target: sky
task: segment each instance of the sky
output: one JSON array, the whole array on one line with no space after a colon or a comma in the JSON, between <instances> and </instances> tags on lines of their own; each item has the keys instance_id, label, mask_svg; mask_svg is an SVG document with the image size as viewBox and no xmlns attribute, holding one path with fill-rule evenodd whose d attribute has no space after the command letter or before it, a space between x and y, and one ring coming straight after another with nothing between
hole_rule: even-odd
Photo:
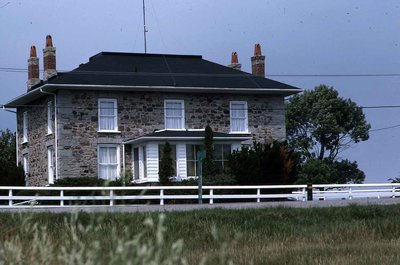
<instances>
[{"instance_id":1,"label":"sky","mask_svg":"<svg viewBox=\"0 0 400 265\"><path fill-rule=\"evenodd\" d=\"M311 89L320 84L332 85L343 98L349 98L362 107L391 106L380 108L365 108L364 113L373 130L368 141L355 144L340 154L340 158L355 160L366 175L366 183L381 183L400 176L400 138L400 108L394 106L400 105L400 0L338 0L326 1L304 0L198 0L194 1L174 0L146 0L147 53L188 54L202 55L204 59L228 66L232 51L237 51L243 71L251 72L250 58L254 51L254 43L260 43L266 59L266 77L305 89ZM30 45L36 45L41 70L43 66L42 55L46 35L50 34L57 51L57 70L69 71L88 61L89 57L103 51L144 52L142 0L18 0L0 0L0 105L26 92L27 64ZM15 114L0 109L0 131L8 128L16 130Z\"/></svg>"}]
</instances>

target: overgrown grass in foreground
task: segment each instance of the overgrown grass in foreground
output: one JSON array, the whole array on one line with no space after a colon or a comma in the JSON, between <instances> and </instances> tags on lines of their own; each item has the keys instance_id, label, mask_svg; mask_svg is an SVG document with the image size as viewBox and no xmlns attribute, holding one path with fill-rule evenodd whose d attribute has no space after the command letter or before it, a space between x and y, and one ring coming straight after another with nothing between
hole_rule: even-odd
<instances>
[{"instance_id":1,"label":"overgrown grass in foreground","mask_svg":"<svg viewBox=\"0 0 400 265\"><path fill-rule=\"evenodd\" d=\"M20 214L0 213L0 264L147 264L328 264L400 264L400 206L391 206L353 206L341 208L302 209L280 208L239 210L225 210L219 209L166 213L162 215L141 213L84 213L72 214L26 213Z\"/></svg>"}]
</instances>

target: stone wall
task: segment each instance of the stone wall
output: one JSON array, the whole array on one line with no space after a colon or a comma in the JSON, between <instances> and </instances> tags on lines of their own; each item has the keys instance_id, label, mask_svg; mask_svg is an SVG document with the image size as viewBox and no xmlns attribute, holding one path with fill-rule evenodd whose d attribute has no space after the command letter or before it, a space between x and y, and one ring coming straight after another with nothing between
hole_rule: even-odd
<instances>
[{"instance_id":1,"label":"stone wall","mask_svg":"<svg viewBox=\"0 0 400 265\"><path fill-rule=\"evenodd\" d=\"M48 160L47 147L54 147L54 133L47 135L47 103L50 101L54 102L53 96L47 96L45 97L30 103L30 107L22 107L17 109L17 120L18 148L19 154L18 159L19 163L23 164L23 156L27 154L29 169L29 176L27 180L27 186L44 186L48 184L48 176L47 172ZM27 111L28 129L28 141L23 144L23 112ZM53 124L53 133L54 131L54 122Z\"/></svg>"},{"instance_id":2,"label":"stone wall","mask_svg":"<svg viewBox=\"0 0 400 265\"><path fill-rule=\"evenodd\" d=\"M268 142L274 139L281 140L285 139L285 131L284 102L281 96L259 95L197 94L167 93L145 92L97 92L93 91L79 92L71 90L63 90L58 92L58 99L59 177L97 176L97 145L104 143L120 144L125 140L138 137L152 132L157 129L164 129L164 99L185 100L185 129L198 129L203 128L209 123L214 131L229 133L230 129L229 101L248 101L248 127L255 141ZM98 133L98 98L117 98L118 112L118 123L119 133ZM122 158L122 147L120 149Z\"/></svg>"}]
</instances>

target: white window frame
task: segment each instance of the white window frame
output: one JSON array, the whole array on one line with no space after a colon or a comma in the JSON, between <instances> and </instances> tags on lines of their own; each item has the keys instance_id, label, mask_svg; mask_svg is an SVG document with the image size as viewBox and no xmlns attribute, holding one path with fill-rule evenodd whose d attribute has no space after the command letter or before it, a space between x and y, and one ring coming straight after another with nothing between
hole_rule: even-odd
<instances>
[{"instance_id":1,"label":"white window frame","mask_svg":"<svg viewBox=\"0 0 400 265\"><path fill-rule=\"evenodd\" d=\"M97 152L97 156L98 174L98 178L109 180L113 180L115 179L110 179L102 178L100 175L100 164L99 162L100 148L116 148L117 162L117 170L116 179L120 177L121 173L121 169L120 154L120 146L117 144L98 144Z\"/></svg>"},{"instance_id":2,"label":"white window frame","mask_svg":"<svg viewBox=\"0 0 400 265\"><path fill-rule=\"evenodd\" d=\"M47 156L48 164L48 183L50 184L54 184L55 178L55 167L54 154L54 150L53 146L49 146L47 149L48 157Z\"/></svg>"},{"instance_id":3,"label":"white window frame","mask_svg":"<svg viewBox=\"0 0 400 265\"><path fill-rule=\"evenodd\" d=\"M49 101L47 105L47 134L49 135L53 133L53 110L52 101Z\"/></svg>"},{"instance_id":4,"label":"white window frame","mask_svg":"<svg viewBox=\"0 0 400 265\"><path fill-rule=\"evenodd\" d=\"M23 143L27 143L28 141L28 115L27 111L24 111L23 114L22 122L23 138Z\"/></svg>"},{"instance_id":5,"label":"white window frame","mask_svg":"<svg viewBox=\"0 0 400 265\"><path fill-rule=\"evenodd\" d=\"M170 130L184 130L185 128L185 107L184 100L164 100L164 119L165 129ZM167 125L167 120L169 117L167 117L167 104L170 103L177 103L181 104L182 108L181 109L181 117L180 115L181 121L180 128L168 128ZM176 117L170 117L171 118L178 118L178 116L174 116Z\"/></svg>"},{"instance_id":6,"label":"white window frame","mask_svg":"<svg viewBox=\"0 0 400 265\"><path fill-rule=\"evenodd\" d=\"M248 108L247 101L230 101L230 133L248 133ZM232 105L234 105L235 104L243 104L245 112L245 117L239 117L241 118L233 117L232 116ZM237 131L233 130L232 126L234 118L235 119L244 119L244 125L245 129L242 131Z\"/></svg>"},{"instance_id":7,"label":"white window frame","mask_svg":"<svg viewBox=\"0 0 400 265\"><path fill-rule=\"evenodd\" d=\"M117 113L118 115L117 103L117 99L107 98L99 98L98 101L98 131L101 132L118 132L118 120ZM113 113L114 121L114 128L110 130L108 129L102 129L101 126L101 102L113 103L114 107L114 115Z\"/></svg>"},{"instance_id":8,"label":"white window frame","mask_svg":"<svg viewBox=\"0 0 400 265\"><path fill-rule=\"evenodd\" d=\"M28 154L24 154L23 157L23 166L25 177L25 181L26 183L29 175L29 161Z\"/></svg>"}]
</instances>

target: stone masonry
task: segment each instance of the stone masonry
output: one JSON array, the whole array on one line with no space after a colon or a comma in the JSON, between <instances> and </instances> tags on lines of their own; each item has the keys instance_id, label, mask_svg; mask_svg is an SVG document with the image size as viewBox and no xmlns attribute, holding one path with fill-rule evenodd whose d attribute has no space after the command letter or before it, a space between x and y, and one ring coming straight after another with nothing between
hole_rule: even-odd
<instances>
[{"instance_id":1,"label":"stone masonry","mask_svg":"<svg viewBox=\"0 0 400 265\"><path fill-rule=\"evenodd\" d=\"M209 123L214 131L229 133L230 129L230 122L229 105L230 101L247 101L248 107L248 126L254 140L261 142L268 142L273 139L280 140L285 139L285 129L284 104L282 96L260 95L198 94L141 92L109 92L58 90L58 143L59 177L97 176L97 144L120 144L125 140L138 137L160 129L164 129L164 99L184 100L185 108L185 129L202 129ZM110 98L117 99L119 133L98 133L98 98ZM126 150L128 160L130 151ZM120 149L122 158L122 147Z\"/></svg>"}]
</instances>

